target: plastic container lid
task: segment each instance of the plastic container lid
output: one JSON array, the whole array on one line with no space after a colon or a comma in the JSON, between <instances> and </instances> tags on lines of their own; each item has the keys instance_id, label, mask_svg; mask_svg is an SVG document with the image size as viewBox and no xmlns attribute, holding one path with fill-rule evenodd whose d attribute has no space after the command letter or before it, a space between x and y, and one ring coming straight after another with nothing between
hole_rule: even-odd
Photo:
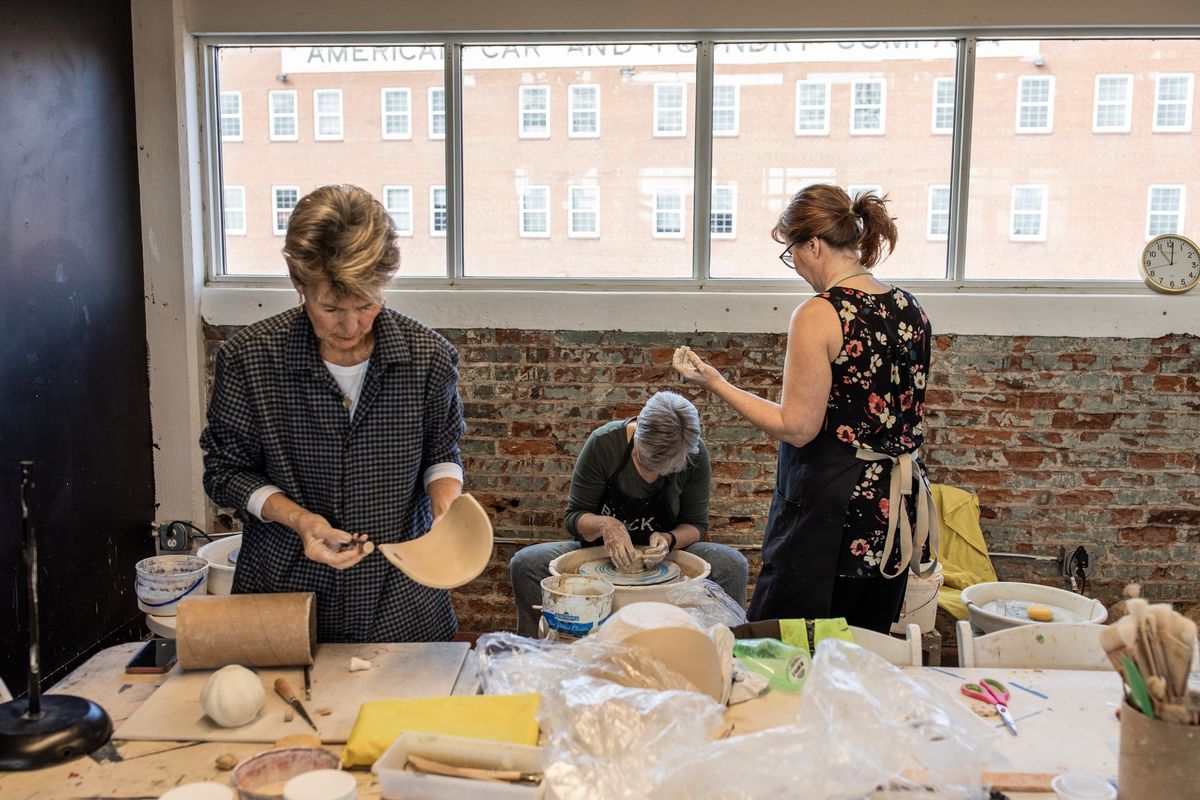
<instances>
[{"instance_id":1,"label":"plastic container lid","mask_svg":"<svg viewBox=\"0 0 1200 800\"><path fill-rule=\"evenodd\" d=\"M234 791L229 785L215 782L197 782L182 785L172 788L162 795L159 800L236 800L236 795Z\"/></svg>"},{"instance_id":2,"label":"plastic container lid","mask_svg":"<svg viewBox=\"0 0 1200 800\"><path fill-rule=\"evenodd\" d=\"M1068 772L1056 776L1051 782L1051 786L1055 792L1058 800L1115 800L1118 793L1108 780L1098 774L1081 772Z\"/></svg>"},{"instance_id":3,"label":"plastic container lid","mask_svg":"<svg viewBox=\"0 0 1200 800\"><path fill-rule=\"evenodd\" d=\"M284 787L283 796L285 800L354 800L357 796L357 781L350 773L334 769L320 769L301 774L289 780Z\"/></svg>"}]
</instances>

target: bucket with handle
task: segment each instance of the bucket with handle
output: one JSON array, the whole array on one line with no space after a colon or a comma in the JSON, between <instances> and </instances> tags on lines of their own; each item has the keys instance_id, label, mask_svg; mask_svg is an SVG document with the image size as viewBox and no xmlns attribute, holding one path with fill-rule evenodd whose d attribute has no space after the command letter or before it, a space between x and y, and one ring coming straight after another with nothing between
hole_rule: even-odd
<instances>
[{"instance_id":1,"label":"bucket with handle","mask_svg":"<svg viewBox=\"0 0 1200 800\"><path fill-rule=\"evenodd\" d=\"M541 581L542 595L542 620L548 633L556 638L581 638L596 629L611 614L615 586L600 577L580 575L551 575Z\"/></svg>"},{"instance_id":2,"label":"bucket with handle","mask_svg":"<svg viewBox=\"0 0 1200 800\"><path fill-rule=\"evenodd\" d=\"M178 602L185 597L204 595L206 591L209 563L205 558L189 555L163 555L144 559L136 563L135 591L139 608L146 613L158 616L176 616Z\"/></svg>"}]
</instances>

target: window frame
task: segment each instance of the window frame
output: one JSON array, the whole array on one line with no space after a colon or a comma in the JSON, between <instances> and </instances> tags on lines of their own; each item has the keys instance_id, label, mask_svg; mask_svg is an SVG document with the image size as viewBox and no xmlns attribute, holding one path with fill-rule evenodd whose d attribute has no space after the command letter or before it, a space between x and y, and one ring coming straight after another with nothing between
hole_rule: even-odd
<instances>
[{"instance_id":1,"label":"window frame","mask_svg":"<svg viewBox=\"0 0 1200 800\"><path fill-rule=\"evenodd\" d=\"M567 124L568 138L579 138L584 139L599 138L601 134L601 88L599 83L573 83L568 85L568 117ZM577 100L576 93L580 89L594 89L595 104L593 108L578 109L576 104ZM577 114L590 114L595 116L595 127L593 131L577 131L575 125Z\"/></svg>"},{"instance_id":2,"label":"window frame","mask_svg":"<svg viewBox=\"0 0 1200 800\"><path fill-rule=\"evenodd\" d=\"M518 138L523 139L550 139L551 101L551 90L548 84L524 84L518 87ZM545 101L544 109L539 110L531 110L527 107L526 96L535 92L544 93ZM539 115L543 122L543 127L541 131L528 129L526 123L526 115Z\"/></svg>"},{"instance_id":3,"label":"window frame","mask_svg":"<svg viewBox=\"0 0 1200 800\"><path fill-rule=\"evenodd\" d=\"M652 133L655 138L685 138L687 134L687 83L682 81L666 82L661 81L653 83ZM680 119L678 130L670 129L664 129L661 124L664 111L674 111L674 108L664 108L660 96L660 91L668 88L680 90L680 103L678 108Z\"/></svg>"},{"instance_id":4,"label":"window frame","mask_svg":"<svg viewBox=\"0 0 1200 800\"><path fill-rule=\"evenodd\" d=\"M657 239L678 240L686 238L686 194L684 190L680 189L656 188L653 193L653 208L651 220L652 238ZM660 204L661 199L666 196L674 196L679 198L679 207L677 211L679 220L679 231L659 231L659 216L663 213L676 213L676 209L663 209Z\"/></svg>"},{"instance_id":5,"label":"window frame","mask_svg":"<svg viewBox=\"0 0 1200 800\"><path fill-rule=\"evenodd\" d=\"M392 218L397 227L397 235L403 237L414 237L415 221L413 188L411 184L385 184L382 188L382 201L385 209ZM390 203L389 191L398 191L406 192L408 198L407 209L397 211ZM408 224L407 229L395 221L395 213L408 213Z\"/></svg>"},{"instance_id":6,"label":"window frame","mask_svg":"<svg viewBox=\"0 0 1200 800\"><path fill-rule=\"evenodd\" d=\"M927 193L925 235L926 241L948 241L951 221L952 190L950 184L930 184ZM935 195L939 194L943 189L945 193L946 211L945 210L947 233L938 233L933 230L933 222L937 214L939 219L942 213L940 209L935 209Z\"/></svg>"},{"instance_id":7,"label":"window frame","mask_svg":"<svg viewBox=\"0 0 1200 800\"><path fill-rule=\"evenodd\" d=\"M1147 187L1145 237L1147 241L1168 231L1153 232L1151 226L1154 213L1152 206L1154 191L1158 189L1179 189L1178 210L1174 212L1177 224L1174 230L1168 232L1186 235L1184 223L1186 218L1187 184L1151 184Z\"/></svg>"},{"instance_id":8,"label":"window frame","mask_svg":"<svg viewBox=\"0 0 1200 800\"><path fill-rule=\"evenodd\" d=\"M1055 75L1019 75L1017 80L1016 115L1014 126L1014 133L1020 135L1053 134L1055 95ZM1022 87L1027 84L1035 82L1044 83L1048 86L1046 105L1046 122L1044 126L1022 126L1022 110L1027 107L1039 107L1042 101L1028 102L1022 100Z\"/></svg>"},{"instance_id":9,"label":"window frame","mask_svg":"<svg viewBox=\"0 0 1200 800\"><path fill-rule=\"evenodd\" d=\"M314 141L344 141L345 127L343 90L339 88L314 88L312 92L313 122L313 129ZM337 112L320 111L320 98L324 95L336 97L337 101ZM337 133L321 133L321 122L334 117L337 122Z\"/></svg>"},{"instance_id":10,"label":"window frame","mask_svg":"<svg viewBox=\"0 0 1200 800\"><path fill-rule=\"evenodd\" d=\"M851 136L886 136L887 78L855 78L850 81L849 130ZM879 128L861 128L856 123L856 113L860 108L868 110L876 108L876 104L860 104L856 98L856 88L861 85L876 85L880 87L878 108L879 114Z\"/></svg>"},{"instance_id":11,"label":"window frame","mask_svg":"<svg viewBox=\"0 0 1200 800\"><path fill-rule=\"evenodd\" d=\"M223 224L222 229L225 235L243 236L247 235L247 218L245 186L238 184L222 185L222 204L221 208ZM230 210L230 205L227 193L232 189L237 189L241 196L241 202L238 208L242 216L242 224L240 229L231 229L225 221Z\"/></svg>"},{"instance_id":12,"label":"window frame","mask_svg":"<svg viewBox=\"0 0 1200 800\"><path fill-rule=\"evenodd\" d=\"M1012 185L1010 199L1010 212L1008 230L1008 240L1013 242L1032 243L1039 243L1047 241L1048 229L1049 184L1022 183ZM1039 229L1037 234L1019 234L1015 232L1016 223L1018 214L1033 214L1029 209L1017 209L1017 201L1018 191L1023 189L1038 189L1040 193L1041 203L1038 211Z\"/></svg>"},{"instance_id":13,"label":"window frame","mask_svg":"<svg viewBox=\"0 0 1200 800\"><path fill-rule=\"evenodd\" d=\"M294 192L296 198L288 212L288 221L301 196L299 186L292 184L271 184L271 194L272 232L274 236L285 236L287 231L287 223L280 228L278 215L282 210L279 205L279 195L281 191L289 191Z\"/></svg>"},{"instance_id":14,"label":"window frame","mask_svg":"<svg viewBox=\"0 0 1200 800\"><path fill-rule=\"evenodd\" d=\"M714 183L711 196L713 200L710 204L709 236L716 240L733 240L737 238L737 203L738 199L737 182L732 181L721 183ZM713 233L713 215L718 213L728 213L730 217L730 231L726 233ZM718 195L718 190L729 190L731 201L729 210L717 209L715 200Z\"/></svg>"},{"instance_id":15,"label":"window frame","mask_svg":"<svg viewBox=\"0 0 1200 800\"><path fill-rule=\"evenodd\" d=\"M1155 79L1152 124L1151 129L1153 133L1191 133L1192 127L1195 87L1195 72L1177 73L1155 73ZM1177 78L1180 77L1187 77L1187 88L1184 100L1171 102L1182 102L1185 108L1184 121L1180 126L1159 125L1159 110L1163 102L1160 96L1161 86L1163 78Z\"/></svg>"},{"instance_id":16,"label":"window frame","mask_svg":"<svg viewBox=\"0 0 1200 800\"><path fill-rule=\"evenodd\" d=\"M220 129L220 138L222 142L239 142L244 141L244 123L242 90L221 90L218 99L219 104L227 97L234 97L237 102L237 109L236 114L227 114L219 105L218 122ZM237 127L237 135L226 134L224 130L224 123L227 117L232 117L236 119Z\"/></svg>"},{"instance_id":17,"label":"window frame","mask_svg":"<svg viewBox=\"0 0 1200 800\"><path fill-rule=\"evenodd\" d=\"M437 141L445 140L448 127L448 120L445 86L429 86L427 92L427 131L429 139ZM440 93L442 107L440 111L435 110L434 97ZM438 132L435 125L435 121L440 118L442 122L442 130Z\"/></svg>"},{"instance_id":18,"label":"window frame","mask_svg":"<svg viewBox=\"0 0 1200 800\"><path fill-rule=\"evenodd\" d=\"M449 227L449 195L446 184L434 184L429 187L429 236L439 238L448 237ZM443 194L443 199L440 208L442 213L446 218L444 226L439 229L436 223L439 211L439 206L436 199L439 191Z\"/></svg>"},{"instance_id":19,"label":"window frame","mask_svg":"<svg viewBox=\"0 0 1200 800\"><path fill-rule=\"evenodd\" d=\"M796 136L829 136L831 132L831 126L830 122L832 85L828 79L806 79L796 79L794 97L794 132ZM806 86L821 86L823 94L823 102L821 106L823 121L822 128L801 128L800 111L802 107L808 108L813 106L800 106L801 85Z\"/></svg>"},{"instance_id":20,"label":"window frame","mask_svg":"<svg viewBox=\"0 0 1200 800\"><path fill-rule=\"evenodd\" d=\"M269 141L299 141L299 120L298 91L293 89L287 90L268 90L268 125ZM275 97L290 97L292 101L292 111L287 113L277 112L275 108ZM276 134L276 120L290 118L292 122L293 134Z\"/></svg>"},{"instance_id":21,"label":"window frame","mask_svg":"<svg viewBox=\"0 0 1200 800\"><path fill-rule=\"evenodd\" d=\"M380 123L381 139L386 140L411 140L413 136L413 126L412 122L413 112L411 87L381 87L380 92ZM388 111L387 102L389 93L397 93L406 98L407 111L402 112ZM392 133L388 131L388 119L398 117L404 120L404 131L400 133Z\"/></svg>"},{"instance_id":22,"label":"window frame","mask_svg":"<svg viewBox=\"0 0 1200 800\"><path fill-rule=\"evenodd\" d=\"M952 135L954 130L955 108L954 90L955 84L955 77L935 77L933 81L931 122L930 132L934 135ZM949 83L951 94L949 105L951 112L951 123L949 127L938 127L939 110L945 109L947 104L939 98L939 87Z\"/></svg>"},{"instance_id":23,"label":"window frame","mask_svg":"<svg viewBox=\"0 0 1200 800\"><path fill-rule=\"evenodd\" d=\"M568 184L567 224L568 238L575 239L600 239L600 186L594 183L583 183L573 182ZM590 213L595 216L595 225L593 231L577 230L575 226L575 213ZM593 196L595 207L591 209L578 209L576 205L576 191L590 191Z\"/></svg>"},{"instance_id":24,"label":"window frame","mask_svg":"<svg viewBox=\"0 0 1200 800\"><path fill-rule=\"evenodd\" d=\"M713 105L712 112L713 116L712 133L713 137L736 137L740 135L740 84L729 81L715 80L713 87ZM717 88L725 88L732 89L732 105L728 107L722 106L722 110L731 111L733 120L731 130L718 130L715 121L718 108L716 101L716 92Z\"/></svg>"},{"instance_id":25,"label":"window frame","mask_svg":"<svg viewBox=\"0 0 1200 800\"><path fill-rule=\"evenodd\" d=\"M1092 132L1096 134L1129 133L1132 129L1132 114L1134 77L1132 73L1099 73L1095 76L1092 121ZM1121 79L1124 84L1124 97L1122 102L1123 112L1123 119L1120 125L1100 126L1099 120L1102 103L1100 95L1102 80ZM1113 101L1105 101L1102 105L1109 106L1116 105Z\"/></svg>"},{"instance_id":26,"label":"window frame","mask_svg":"<svg viewBox=\"0 0 1200 800\"><path fill-rule=\"evenodd\" d=\"M549 184L523 184L518 187L518 236L522 239L546 239L551 237L551 193ZM527 228L527 215L531 213L539 213L545 221L545 230L539 230ZM541 193L544 198L544 207L530 209L529 204L530 193L534 192Z\"/></svg>"}]
</instances>

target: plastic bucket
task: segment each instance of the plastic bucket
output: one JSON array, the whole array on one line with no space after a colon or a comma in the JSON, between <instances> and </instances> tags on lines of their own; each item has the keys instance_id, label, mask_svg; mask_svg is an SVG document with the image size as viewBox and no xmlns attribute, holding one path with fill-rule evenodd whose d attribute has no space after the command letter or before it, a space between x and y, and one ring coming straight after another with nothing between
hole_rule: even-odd
<instances>
[{"instance_id":1,"label":"plastic bucket","mask_svg":"<svg viewBox=\"0 0 1200 800\"><path fill-rule=\"evenodd\" d=\"M547 628L562 637L579 638L588 634L606 620L611 613L615 587L606 580L594 576L574 575L551 575L541 581L542 595L542 616Z\"/></svg>"},{"instance_id":2,"label":"plastic bucket","mask_svg":"<svg viewBox=\"0 0 1200 800\"><path fill-rule=\"evenodd\" d=\"M235 565L229 561L230 554L241 546L242 540L242 534L223 537L202 546L197 552L198 556L207 560L210 566L208 571L207 590L209 594L220 595L226 595L231 594Z\"/></svg>"},{"instance_id":3,"label":"plastic bucket","mask_svg":"<svg viewBox=\"0 0 1200 800\"><path fill-rule=\"evenodd\" d=\"M178 602L185 597L205 594L209 565L207 560L198 556L186 555L165 555L144 559L136 563L135 591L138 601L138 607L146 613L158 616L176 616Z\"/></svg>"},{"instance_id":4,"label":"plastic bucket","mask_svg":"<svg viewBox=\"0 0 1200 800\"><path fill-rule=\"evenodd\" d=\"M919 577L916 572L910 570L904 599L899 620L891 626L891 632L897 634L905 634L908 624L917 624L922 634L935 630L938 591L943 584L944 578L941 564L938 563L933 574L925 578Z\"/></svg>"}]
</instances>

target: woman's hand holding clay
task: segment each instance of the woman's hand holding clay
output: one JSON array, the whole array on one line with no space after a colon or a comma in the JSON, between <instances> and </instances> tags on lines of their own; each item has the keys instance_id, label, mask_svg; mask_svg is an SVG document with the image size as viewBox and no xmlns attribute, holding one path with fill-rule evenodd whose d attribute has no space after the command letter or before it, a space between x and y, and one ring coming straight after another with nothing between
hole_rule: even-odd
<instances>
[{"instance_id":1,"label":"woman's hand holding clay","mask_svg":"<svg viewBox=\"0 0 1200 800\"><path fill-rule=\"evenodd\" d=\"M642 553L642 557L646 568L652 567L660 563L667 555L670 549L670 541L667 536L661 533L655 532L650 535L647 548Z\"/></svg>"},{"instance_id":2,"label":"woman's hand holding clay","mask_svg":"<svg viewBox=\"0 0 1200 800\"><path fill-rule=\"evenodd\" d=\"M718 371L706 363L687 346L683 346L676 350L672 361L672 365L686 381L710 389L723 379Z\"/></svg>"},{"instance_id":3,"label":"woman's hand holding clay","mask_svg":"<svg viewBox=\"0 0 1200 800\"><path fill-rule=\"evenodd\" d=\"M349 533L333 528L325 518L316 513L306 513L295 528L303 543L305 555L311 560L339 569L345 569L355 565L365 557L364 548L356 547L341 548L357 540Z\"/></svg>"},{"instance_id":4,"label":"woman's hand holding clay","mask_svg":"<svg viewBox=\"0 0 1200 800\"><path fill-rule=\"evenodd\" d=\"M605 547L616 569L622 572L630 572L638 554L633 545L628 531L620 521L612 517L603 517L601 532Z\"/></svg>"}]
</instances>

